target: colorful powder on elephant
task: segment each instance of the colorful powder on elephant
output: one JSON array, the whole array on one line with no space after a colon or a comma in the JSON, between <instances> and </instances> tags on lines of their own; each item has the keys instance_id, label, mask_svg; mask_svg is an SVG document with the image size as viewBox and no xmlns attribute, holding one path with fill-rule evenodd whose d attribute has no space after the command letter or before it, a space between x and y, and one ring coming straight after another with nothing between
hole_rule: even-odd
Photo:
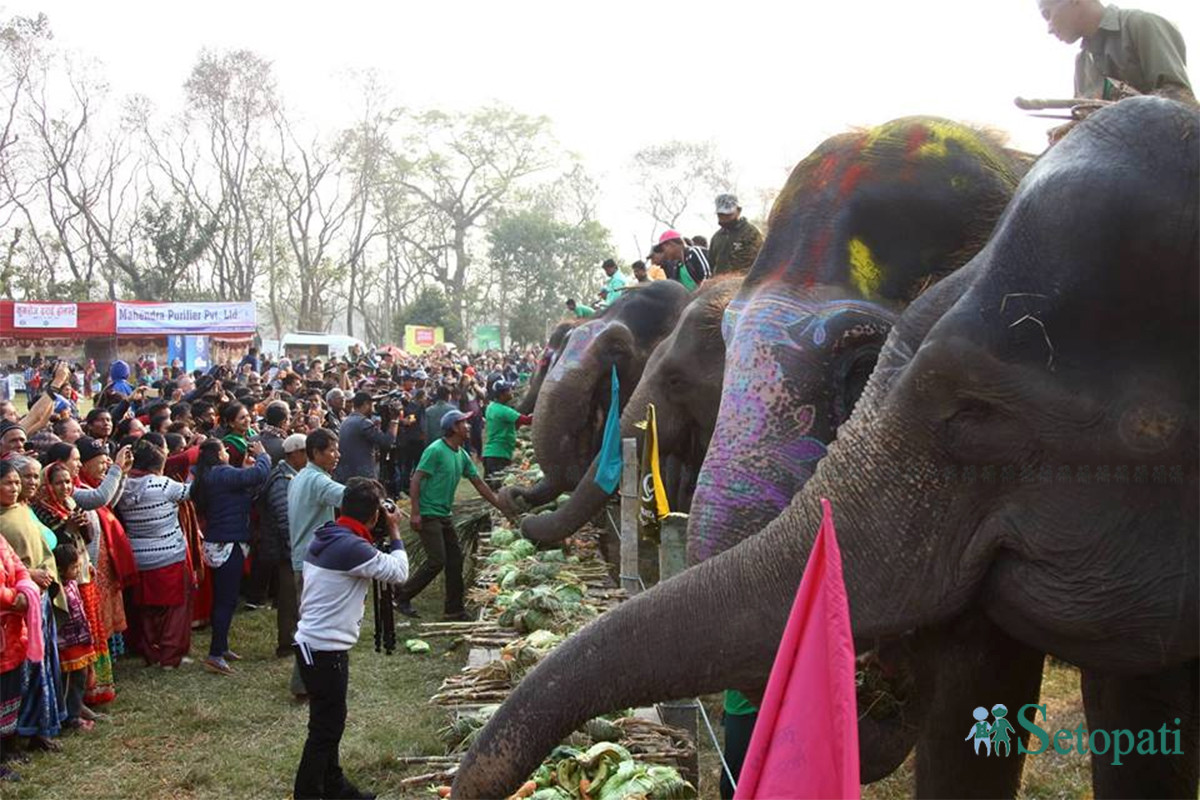
<instances>
[{"instance_id":1,"label":"colorful powder on elephant","mask_svg":"<svg viewBox=\"0 0 1200 800\"><path fill-rule=\"evenodd\" d=\"M612 324L610 320L598 320L578 326L572 331L567 341L561 356L554 364L547 374L544 383L552 384L562 379L566 373L580 367L587 355L589 349L598 336Z\"/></svg>"},{"instance_id":2,"label":"colorful powder on elephant","mask_svg":"<svg viewBox=\"0 0 1200 800\"><path fill-rule=\"evenodd\" d=\"M722 321L727 345L726 366L718 424L698 480L693 505L694 512L704 517L696 549L702 558L712 554L712 534L725 530L740 508L749 506L779 512L789 503L795 491L810 477L816 463L826 452L826 444L811 434L819 408L803 402L803 397L784 370L784 363L811 355L827 344L827 326L844 313L855 312L886 318L891 316L885 309L868 302L850 299L827 303L807 302L779 285L763 285L754 295L731 302ZM819 400L824 396L806 388L807 395Z\"/></svg>"}]
</instances>

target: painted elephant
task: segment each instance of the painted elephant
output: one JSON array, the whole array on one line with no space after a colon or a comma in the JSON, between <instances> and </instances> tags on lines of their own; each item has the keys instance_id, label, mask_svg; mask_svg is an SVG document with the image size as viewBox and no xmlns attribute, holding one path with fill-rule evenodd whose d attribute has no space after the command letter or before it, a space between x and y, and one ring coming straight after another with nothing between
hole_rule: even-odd
<instances>
[{"instance_id":1,"label":"painted elephant","mask_svg":"<svg viewBox=\"0 0 1200 800\"><path fill-rule=\"evenodd\" d=\"M771 212L769 234L739 294L726 312L727 367L714 442L700 472L689 523L689 559L695 564L757 532L778 515L811 474L860 395L894 319L921 292L968 261L984 244L1029 162L1027 157L1007 150L992 136L944 119L912 117L830 139L797 166Z\"/></svg>"},{"instance_id":2,"label":"painted elephant","mask_svg":"<svg viewBox=\"0 0 1200 800\"><path fill-rule=\"evenodd\" d=\"M658 443L661 460L675 458L685 476L698 473L716 421L724 361L724 344L721 334L721 322L726 307L741 285L741 276L708 280L684 310L671 334L661 342L648 359L642 377L621 415L622 437L641 437L636 424L645 419L647 405L653 403L656 407ZM538 541L558 541L568 536L600 512L609 497L594 481L596 466L594 461L575 489L569 502L556 512L525 517L521 528L523 536ZM685 488L674 500L672 508L679 511L691 494Z\"/></svg>"},{"instance_id":3,"label":"painted elephant","mask_svg":"<svg viewBox=\"0 0 1200 800\"><path fill-rule=\"evenodd\" d=\"M582 721L608 710L735 687L761 692L820 518L820 498L830 498L835 511L856 646L862 648L927 637L981 615L1026 647L1080 664L1090 728L1178 728L1183 755L1130 755L1118 769L1092 759L1096 796L1197 796L1199 568L1197 551L1200 407L1200 277L1200 207L1200 113L1166 99L1128 99L1092 115L1052 150L1027 174L989 243L973 261L916 299L893 330L860 402L804 489L765 531L632 599L573 636L523 681L478 738L456 776L453 797L501 796L518 785L546 753ZM972 772L960 771L964 793L977 787ZM971 704L957 710L969 723Z\"/></svg>"},{"instance_id":4,"label":"painted elephant","mask_svg":"<svg viewBox=\"0 0 1200 800\"><path fill-rule=\"evenodd\" d=\"M550 336L535 370L516 407L517 411L523 415L532 414L536 404L536 400L547 372L560 353L564 343L571 330L578 324L579 319L563 320L555 327Z\"/></svg>"},{"instance_id":5,"label":"painted elephant","mask_svg":"<svg viewBox=\"0 0 1200 800\"><path fill-rule=\"evenodd\" d=\"M551 363L537 393L531 442L545 478L532 488L506 487L501 498L512 505L517 498L530 505L544 503L579 483L599 449L611 394L611 368L616 365L620 386L621 405L628 401L654 348L670 333L690 296L685 288L673 281L657 281L627 291L600 315L571 328L556 359Z\"/></svg>"}]
</instances>

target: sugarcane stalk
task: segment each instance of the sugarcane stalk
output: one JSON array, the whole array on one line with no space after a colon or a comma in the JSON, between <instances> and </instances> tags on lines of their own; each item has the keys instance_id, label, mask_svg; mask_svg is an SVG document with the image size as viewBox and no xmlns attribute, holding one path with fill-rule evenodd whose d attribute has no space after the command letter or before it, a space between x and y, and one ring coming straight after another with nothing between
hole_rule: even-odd
<instances>
[{"instance_id":1,"label":"sugarcane stalk","mask_svg":"<svg viewBox=\"0 0 1200 800\"><path fill-rule=\"evenodd\" d=\"M410 788L419 786L430 783L447 783L454 777L454 771L444 770L445 771L434 772L416 776L399 781L397 785L400 788Z\"/></svg>"}]
</instances>

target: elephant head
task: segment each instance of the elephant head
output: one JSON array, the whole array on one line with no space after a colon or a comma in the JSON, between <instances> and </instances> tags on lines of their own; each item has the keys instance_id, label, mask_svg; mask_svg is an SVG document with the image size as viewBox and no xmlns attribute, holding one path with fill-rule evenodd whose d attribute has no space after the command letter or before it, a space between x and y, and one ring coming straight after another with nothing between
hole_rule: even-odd
<instances>
[{"instance_id":1,"label":"elephant head","mask_svg":"<svg viewBox=\"0 0 1200 800\"><path fill-rule=\"evenodd\" d=\"M621 415L622 437L641 437L636 424L645 419L647 405L654 404L657 412L658 447L661 458L676 457L694 474L702 463L716 419L724 361L724 343L721 333L721 322L726 307L741 284L741 276L707 280L682 313L673 331L655 349L646 363L645 369ZM522 535L537 541L558 541L567 537L599 512L609 497L594 481L596 467L595 460L576 487L569 502L555 512L526 517L522 524Z\"/></svg>"},{"instance_id":2,"label":"elephant head","mask_svg":"<svg viewBox=\"0 0 1200 800\"><path fill-rule=\"evenodd\" d=\"M727 351L721 406L712 445L699 475L689 523L689 558L694 564L760 530L781 511L809 477L861 393L892 322L915 296L966 262L982 246L1014 189L1022 165L988 135L947 120L913 117L828 140L796 167L771 211L769 234L740 292L727 309L724 328Z\"/></svg>"},{"instance_id":3,"label":"elephant head","mask_svg":"<svg viewBox=\"0 0 1200 800\"><path fill-rule=\"evenodd\" d=\"M517 411L523 415L533 414L540 388L545 376L560 352L565 341L571 330L578 324L578 320L565 320L558 324L552 332L545 347L534 372L516 407Z\"/></svg>"},{"instance_id":4,"label":"elephant head","mask_svg":"<svg viewBox=\"0 0 1200 800\"><path fill-rule=\"evenodd\" d=\"M893 329L860 401L805 488L765 531L622 604L569 639L524 679L477 739L455 778L454 797L501 796L522 782L548 751L586 718L616 708L736 687L753 690L764 685L818 526L823 496L834 506L855 642L861 649L980 611L1020 641L1087 667L1126 673L1149 672L1198 657L1198 527L1200 363L1200 229L1198 225L1200 113L1160 98L1133 98L1097 112L1051 150L1026 176L988 245L965 267L918 297Z\"/></svg>"},{"instance_id":5,"label":"elephant head","mask_svg":"<svg viewBox=\"0 0 1200 800\"><path fill-rule=\"evenodd\" d=\"M599 449L611 395L611 369L616 366L622 405L629 399L655 346L670 333L690 295L680 284L670 281L657 281L627 291L599 316L576 326L568 333L560 353L549 367L537 393L532 439L536 455L545 477L541 483L525 492L526 501L549 499L561 491L574 487L581 480Z\"/></svg>"}]
</instances>

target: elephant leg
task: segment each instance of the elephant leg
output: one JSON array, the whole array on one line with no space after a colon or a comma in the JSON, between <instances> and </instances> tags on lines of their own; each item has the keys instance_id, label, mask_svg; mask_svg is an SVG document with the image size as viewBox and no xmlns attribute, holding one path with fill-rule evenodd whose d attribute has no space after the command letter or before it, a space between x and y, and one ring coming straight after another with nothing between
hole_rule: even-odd
<instances>
[{"instance_id":1,"label":"elephant leg","mask_svg":"<svg viewBox=\"0 0 1200 800\"><path fill-rule=\"evenodd\" d=\"M919 695L929 698L916 744L916 797L933 798L1014 797L1019 789L1024 756L1017 747L1018 732L1013 734L1008 757L988 757L984 751L976 755L972 742L964 740L974 721L972 711L978 707L990 708L1001 702L1009 709L1008 720L1015 721L1017 710L1027 703L1036 703L1040 693L1044 654L1011 638L983 614L975 613L938 629L928 650L937 661L932 671L934 685ZM1018 728L1022 740L1028 743L1028 732Z\"/></svg>"},{"instance_id":2,"label":"elephant leg","mask_svg":"<svg viewBox=\"0 0 1200 800\"><path fill-rule=\"evenodd\" d=\"M1135 752L1121 756L1121 766L1113 765L1112 743L1107 754L1091 756L1091 765L1094 795L1098 798L1151 797L1162 798L1196 798L1198 785L1198 757L1200 753L1200 713L1198 689L1200 662L1194 660L1155 674L1134 677L1102 674L1091 670L1081 671L1083 697L1089 730L1103 729L1109 731L1121 729L1155 731L1156 745L1163 747L1158 731L1165 725L1167 752L1140 755ZM1179 731L1177 749L1174 732L1177 726Z\"/></svg>"}]
</instances>

